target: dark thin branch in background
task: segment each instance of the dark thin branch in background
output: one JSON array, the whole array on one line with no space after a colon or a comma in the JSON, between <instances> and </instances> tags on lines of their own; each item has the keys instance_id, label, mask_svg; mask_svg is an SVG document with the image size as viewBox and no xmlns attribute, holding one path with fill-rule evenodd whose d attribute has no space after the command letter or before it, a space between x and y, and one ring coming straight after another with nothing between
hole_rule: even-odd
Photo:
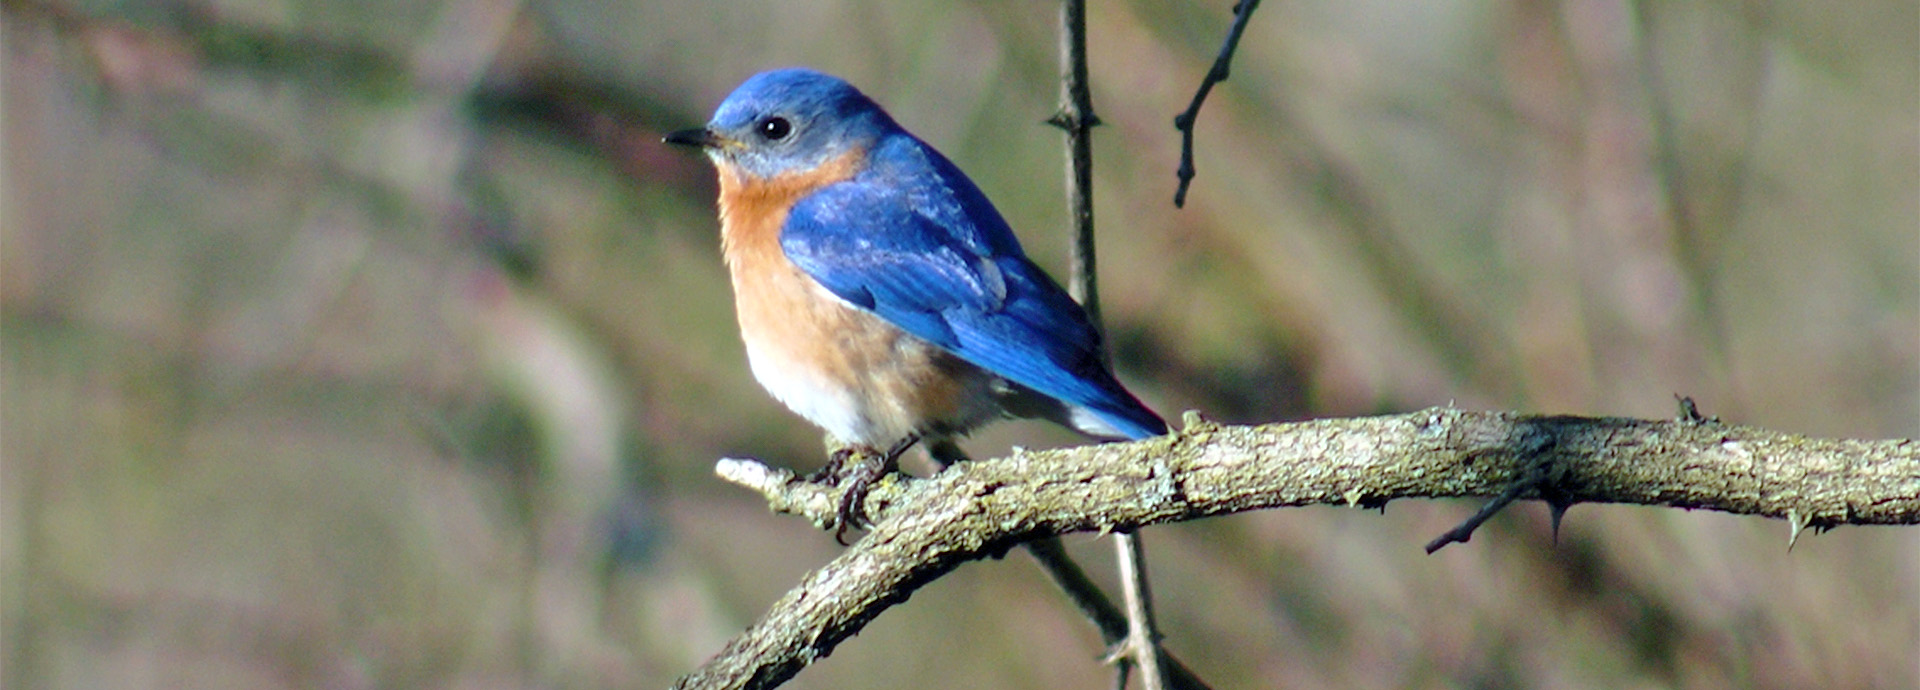
<instances>
[{"instance_id":1,"label":"dark thin branch in background","mask_svg":"<svg viewBox=\"0 0 1920 690\"><path fill-rule=\"evenodd\" d=\"M1128 618L1066 553L1059 537L1048 537L1025 543L1026 549L1061 589L1069 595L1087 618L1099 628L1104 643L1112 647L1124 643L1129 633ZM1188 690L1205 690L1208 686L1176 657L1163 649L1158 661L1170 687Z\"/></svg>"},{"instance_id":2,"label":"dark thin branch in background","mask_svg":"<svg viewBox=\"0 0 1920 690\"><path fill-rule=\"evenodd\" d=\"M1252 14L1259 4L1259 0L1241 0L1234 7L1235 18L1221 49L1186 110L1175 117L1174 125L1182 134L1181 159L1177 173L1179 185L1174 198L1175 207L1183 207L1190 184L1196 172L1193 160L1194 125L1201 107L1214 85L1227 79L1230 71L1230 63Z\"/></svg>"},{"instance_id":3,"label":"dark thin branch in background","mask_svg":"<svg viewBox=\"0 0 1920 690\"><path fill-rule=\"evenodd\" d=\"M1423 547L1426 553L1431 554L1452 543L1465 543L1469 541L1474 531L1495 515L1531 491L1541 492L1548 467L1536 465L1533 471L1521 479L1512 483L1502 492L1486 503L1480 510L1453 528L1430 541ZM1565 504L1549 501L1553 516L1554 531L1556 539L1561 516L1565 510Z\"/></svg>"}]
</instances>

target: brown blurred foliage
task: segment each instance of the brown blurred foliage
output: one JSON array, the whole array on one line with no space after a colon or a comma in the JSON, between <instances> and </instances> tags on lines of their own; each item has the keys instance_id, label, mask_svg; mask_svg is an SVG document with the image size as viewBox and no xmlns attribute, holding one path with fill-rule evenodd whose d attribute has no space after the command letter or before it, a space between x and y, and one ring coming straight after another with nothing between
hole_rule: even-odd
<instances>
[{"instance_id":1,"label":"brown blurred foliage","mask_svg":"<svg viewBox=\"0 0 1920 690\"><path fill-rule=\"evenodd\" d=\"M767 3L747 9L681 0L403 3L5 0L0 245L0 644L7 687L657 687L689 669L835 548L832 539L709 477L712 459L735 453L811 469L820 438L751 382L733 331L705 161L655 144L660 132L697 124L737 81L762 68L804 63L849 77L980 181L1044 266L1061 268L1065 245L1059 133L1043 125L1055 101L1055 8L1047 3ZM1229 4L1132 1L1091 7L1102 294L1122 376L1164 414L1193 408L1235 422L1374 413L1435 405L1664 418L1681 392L1727 420L1821 436L1920 437L1920 6L1895 0L1848 3L1268 3L1198 122L1198 179L1185 211L1171 207L1178 138L1171 127L1225 32ZM1908 529L1845 529L1787 545L1784 523L1669 510L1582 505L1554 545L1537 505L1498 517L1476 541L1424 557L1418 547L1472 506L1396 503L1383 514L1334 508L1280 511L1149 531L1168 643L1216 687L1912 687L1920 684L1920 537ZM969 563L797 678L795 687L1104 687L1096 638L1025 561ZM978 457L1070 436L1010 423L968 445ZM1097 571L1108 565L1103 544L1072 542Z\"/></svg>"}]
</instances>

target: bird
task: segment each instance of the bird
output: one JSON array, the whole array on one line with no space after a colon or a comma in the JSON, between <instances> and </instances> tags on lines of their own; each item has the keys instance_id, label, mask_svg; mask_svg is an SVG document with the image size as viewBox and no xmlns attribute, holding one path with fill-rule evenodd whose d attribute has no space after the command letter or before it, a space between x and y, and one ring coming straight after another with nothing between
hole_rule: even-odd
<instances>
[{"instance_id":1,"label":"bird","mask_svg":"<svg viewBox=\"0 0 1920 690\"><path fill-rule=\"evenodd\" d=\"M1166 434L1166 423L1117 380L1105 357L1100 333L1081 306L1026 254L1011 227L977 185L944 155L900 126L881 106L843 79L807 68L784 68L753 74L722 101L705 127L669 132L663 142L702 149L718 171L721 247L733 291L738 324L753 376L773 397L842 444L816 478L849 484L839 500L837 538L859 520L867 485L893 468L899 455L923 440L943 464L952 440L998 418L1046 419L1101 441L1141 439ZM842 478L841 462L855 455L869 459Z\"/></svg>"}]
</instances>

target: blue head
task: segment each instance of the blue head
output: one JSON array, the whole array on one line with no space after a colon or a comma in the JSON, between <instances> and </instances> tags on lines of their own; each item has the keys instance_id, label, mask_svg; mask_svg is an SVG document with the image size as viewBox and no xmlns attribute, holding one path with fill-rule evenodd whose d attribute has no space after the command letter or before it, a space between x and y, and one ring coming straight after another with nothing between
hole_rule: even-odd
<instances>
[{"instance_id":1,"label":"blue head","mask_svg":"<svg viewBox=\"0 0 1920 690\"><path fill-rule=\"evenodd\" d=\"M754 178L772 178L784 173L808 171L851 152L864 150L884 134L897 130L897 126L880 107L848 83L836 77L808 69L794 68L764 72L747 79L721 103L711 121L702 129L674 132L665 137L668 143L702 146L717 164L734 166Z\"/></svg>"}]
</instances>

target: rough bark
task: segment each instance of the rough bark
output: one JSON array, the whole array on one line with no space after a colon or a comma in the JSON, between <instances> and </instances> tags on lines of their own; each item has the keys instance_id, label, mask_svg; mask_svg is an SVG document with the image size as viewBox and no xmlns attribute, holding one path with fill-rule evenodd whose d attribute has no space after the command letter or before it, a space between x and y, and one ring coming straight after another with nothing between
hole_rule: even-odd
<instances>
[{"instance_id":1,"label":"rough bark","mask_svg":"<svg viewBox=\"0 0 1920 690\"><path fill-rule=\"evenodd\" d=\"M1712 510L1786 519L1794 536L1806 527L1920 523L1920 444L1908 439L1867 441L1810 438L1691 417L1664 421L1432 409L1400 415L1251 426L1220 426L1188 414L1184 429L1159 439L1017 453L1007 458L956 465L928 479L889 478L872 489L866 507L877 523L865 538L808 577L703 667L676 683L678 688L762 688L777 685L854 633L880 612L965 561L999 554L1024 541L1047 535L1124 529L1266 508L1323 504L1378 506L1394 499L1499 495L1520 482L1538 482L1521 497L1549 495L1559 503L1624 503ZM832 488L795 481L792 474L750 461L722 460L721 476L761 492L777 511L801 514L823 525L832 519L836 498Z\"/></svg>"}]
</instances>

